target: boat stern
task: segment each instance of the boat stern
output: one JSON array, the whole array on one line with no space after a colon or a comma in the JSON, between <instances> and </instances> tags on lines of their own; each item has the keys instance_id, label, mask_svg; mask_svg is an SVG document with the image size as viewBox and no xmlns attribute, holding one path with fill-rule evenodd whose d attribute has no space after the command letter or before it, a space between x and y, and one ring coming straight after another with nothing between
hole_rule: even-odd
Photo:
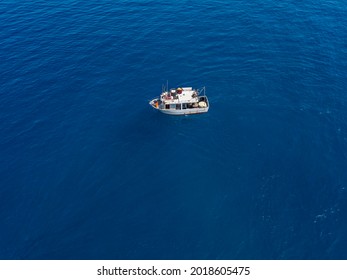
<instances>
[{"instance_id":1,"label":"boat stern","mask_svg":"<svg viewBox=\"0 0 347 280\"><path fill-rule=\"evenodd\" d=\"M154 99L149 102L149 105L155 109L159 109L159 99L157 98Z\"/></svg>"}]
</instances>

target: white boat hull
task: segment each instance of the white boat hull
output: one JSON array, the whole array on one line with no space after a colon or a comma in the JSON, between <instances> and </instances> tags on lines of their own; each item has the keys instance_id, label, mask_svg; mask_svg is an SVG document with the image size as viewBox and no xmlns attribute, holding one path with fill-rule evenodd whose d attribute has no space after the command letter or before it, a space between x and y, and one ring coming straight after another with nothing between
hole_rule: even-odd
<instances>
[{"instance_id":1,"label":"white boat hull","mask_svg":"<svg viewBox=\"0 0 347 280\"><path fill-rule=\"evenodd\" d=\"M149 103L153 108L161 112L162 113L170 115L187 115L198 114L207 113L209 109L209 106L205 108L199 108L201 107L196 108L178 109L180 110L174 109L166 109L158 107L156 107L155 102L159 99L154 99L149 102Z\"/></svg>"}]
</instances>

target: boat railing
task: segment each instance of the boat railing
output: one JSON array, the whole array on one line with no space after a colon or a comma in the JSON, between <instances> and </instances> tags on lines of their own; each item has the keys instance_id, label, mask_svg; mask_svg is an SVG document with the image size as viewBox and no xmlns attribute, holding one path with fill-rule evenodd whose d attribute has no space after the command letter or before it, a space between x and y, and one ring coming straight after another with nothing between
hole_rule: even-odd
<instances>
[{"instance_id":1,"label":"boat railing","mask_svg":"<svg viewBox=\"0 0 347 280\"><path fill-rule=\"evenodd\" d=\"M206 91L205 86L197 90L198 95L201 96L206 96Z\"/></svg>"}]
</instances>

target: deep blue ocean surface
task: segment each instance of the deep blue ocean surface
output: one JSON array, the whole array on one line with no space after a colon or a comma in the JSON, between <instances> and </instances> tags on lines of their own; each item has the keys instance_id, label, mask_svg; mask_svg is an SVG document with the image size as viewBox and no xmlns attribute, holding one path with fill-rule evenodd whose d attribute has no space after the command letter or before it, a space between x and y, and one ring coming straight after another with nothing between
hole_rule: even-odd
<instances>
[{"instance_id":1,"label":"deep blue ocean surface","mask_svg":"<svg viewBox=\"0 0 347 280\"><path fill-rule=\"evenodd\" d=\"M280 1L259 0L255 1L218 0L188 1L121 0L83 1L77 0L27 1L1 0L0 7L0 259L347 259L347 2L330 0ZM161 114L150 107L147 101L159 95L167 79L172 87L180 86L205 87L212 107L207 114L184 117L174 117Z\"/></svg>"}]
</instances>

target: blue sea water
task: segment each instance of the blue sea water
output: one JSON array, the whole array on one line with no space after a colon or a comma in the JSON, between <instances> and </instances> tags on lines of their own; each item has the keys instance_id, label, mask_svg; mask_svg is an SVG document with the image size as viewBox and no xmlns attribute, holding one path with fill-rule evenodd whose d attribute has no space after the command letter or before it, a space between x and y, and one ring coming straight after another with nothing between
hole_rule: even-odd
<instances>
[{"instance_id":1,"label":"blue sea water","mask_svg":"<svg viewBox=\"0 0 347 280\"><path fill-rule=\"evenodd\" d=\"M346 1L323 0L319 1L246 1L198 0L156 1L152 0L86 1L73 0L31 1L1 0L0 5L0 156L0 259L347 259L347 5ZM161 114L150 107L147 102L158 95L168 79L171 86L205 87L212 107L207 114L184 117L174 117Z\"/></svg>"}]
</instances>

